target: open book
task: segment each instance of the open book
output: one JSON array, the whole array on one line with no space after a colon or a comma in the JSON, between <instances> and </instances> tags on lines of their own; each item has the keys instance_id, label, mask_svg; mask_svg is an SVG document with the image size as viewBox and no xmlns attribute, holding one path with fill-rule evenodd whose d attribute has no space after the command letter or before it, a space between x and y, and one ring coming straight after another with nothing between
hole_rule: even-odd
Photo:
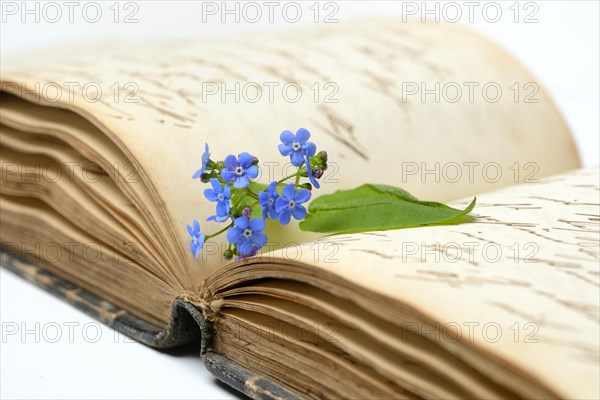
<instances>
[{"instance_id":1,"label":"open book","mask_svg":"<svg viewBox=\"0 0 600 400\"><path fill-rule=\"evenodd\" d=\"M2 59L0 126L2 265L60 296L104 322L151 346L166 348L201 339L203 361L218 378L255 398L332 397L355 398L599 398L598 168L582 170L569 130L547 94L517 61L480 35L456 26L371 19L338 25L210 40L80 44ZM194 218L204 222L214 211L202 198L203 186L190 178L199 165L205 141L217 155L246 150L273 164L263 181L285 174L276 146L281 130L308 127L319 147L328 151L332 166L321 179L322 194L371 182L401 186L423 200L449 201L462 207L478 194L474 223L324 237L300 232L293 224L283 229L268 227L270 242L258 256L235 262L224 261L222 244L207 242L198 262L190 252L186 227Z\"/></svg>"}]
</instances>

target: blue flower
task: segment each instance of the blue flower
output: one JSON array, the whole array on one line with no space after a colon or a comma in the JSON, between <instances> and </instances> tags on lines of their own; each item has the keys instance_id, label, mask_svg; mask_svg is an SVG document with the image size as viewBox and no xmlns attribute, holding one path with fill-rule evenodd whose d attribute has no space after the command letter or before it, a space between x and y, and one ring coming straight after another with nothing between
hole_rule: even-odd
<instances>
[{"instance_id":1,"label":"blue flower","mask_svg":"<svg viewBox=\"0 0 600 400\"><path fill-rule=\"evenodd\" d=\"M314 187L318 189L320 188L320 184L318 182L315 178L313 174L312 168L311 167L310 162L307 158L306 162L306 166L308 178L311 183Z\"/></svg>"},{"instance_id":2,"label":"blue flower","mask_svg":"<svg viewBox=\"0 0 600 400\"><path fill-rule=\"evenodd\" d=\"M255 248L250 254L246 255L241 255L236 257L235 260L236 261L237 261L250 257L255 256L257 254L257 250Z\"/></svg>"},{"instance_id":3,"label":"blue flower","mask_svg":"<svg viewBox=\"0 0 600 400\"><path fill-rule=\"evenodd\" d=\"M227 231L227 240L235 245L241 256L246 257L255 254L257 250L263 247L267 241L267 236L262 231L264 230L265 226L264 220L260 218L255 218L250 221L249 217L245 216L241 216L234 220L234 226Z\"/></svg>"},{"instance_id":4,"label":"blue flower","mask_svg":"<svg viewBox=\"0 0 600 400\"><path fill-rule=\"evenodd\" d=\"M192 239L190 243L190 248L196 259L198 261L199 254L204 244L205 239L206 235L200 232L200 226L197 220L193 220L193 227L187 224L187 229Z\"/></svg>"},{"instance_id":5,"label":"blue flower","mask_svg":"<svg viewBox=\"0 0 600 400\"><path fill-rule=\"evenodd\" d=\"M226 182L233 182L233 186L236 188L246 188L249 184L249 179L255 179L258 175L258 167L252 164L255 162L255 158L246 152L244 152L239 155L239 159L232 155L227 156L224 161L225 168L221 172L223 180Z\"/></svg>"},{"instance_id":6,"label":"blue flower","mask_svg":"<svg viewBox=\"0 0 600 400\"><path fill-rule=\"evenodd\" d=\"M208 162L209 162L210 156L209 148L207 143L205 143L205 150L201 157L202 163L201 168L194 173L192 177L192 179L196 179L201 177L202 174L206 171Z\"/></svg>"},{"instance_id":7,"label":"blue flower","mask_svg":"<svg viewBox=\"0 0 600 400\"><path fill-rule=\"evenodd\" d=\"M279 213L277 213L275 206L275 202L279 196L276 190L277 182L273 182L267 187L266 191L259 192L259 199L260 205L263 210L263 219L265 219L270 215L270 219L275 219L279 218Z\"/></svg>"},{"instance_id":8,"label":"blue flower","mask_svg":"<svg viewBox=\"0 0 600 400\"><path fill-rule=\"evenodd\" d=\"M293 183L286 186L282 191L282 195L276 201L275 205L277 214L279 212L280 223L283 225L287 225L290 221L292 214L296 220L304 219L307 213L307 211L305 207L301 205L310 199L311 195L309 191L305 189L302 189L297 192L295 190L295 186Z\"/></svg>"},{"instance_id":9,"label":"blue flower","mask_svg":"<svg viewBox=\"0 0 600 400\"><path fill-rule=\"evenodd\" d=\"M204 194L207 199L212 202L217 202L216 211L216 215L212 216L207 219L209 221L215 220L218 222L223 222L229 218L230 207L231 189L229 185L222 185L217 178L211 178L210 181L212 188L205 189Z\"/></svg>"},{"instance_id":10,"label":"blue flower","mask_svg":"<svg viewBox=\"0 0 600 400\"><path fill-rule=\"evenodd\" d=\"M310 137L310 132L304 128L299 128L295 136L291 131L287 130L281 133L280 139L283 144L279 144L278 148L282 156L286 156L290 155L290 159L292 164L297 167L301 166L305 161L308 165L308 159L316 154L316 144L307 141Z\"/></svg>"}]
</instances>

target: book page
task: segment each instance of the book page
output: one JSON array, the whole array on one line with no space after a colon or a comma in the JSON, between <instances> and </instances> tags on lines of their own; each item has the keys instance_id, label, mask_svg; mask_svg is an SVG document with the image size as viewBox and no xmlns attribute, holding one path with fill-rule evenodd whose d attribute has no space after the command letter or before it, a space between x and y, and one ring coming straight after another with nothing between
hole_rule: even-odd
<instances>
[{"instance_id":1,"label":"book page","mask_svg":"<svg viewBox=\"0 0 600 400\"><path fill-rule=\"evenodd\" d=\"M174 40L133 43L83 44L2 60L2 90L36 103L73 110L94 124L136 164L162 212L155 216L164 226L164 235L182 265L175 265L183 288L193 288L204 276L223 264L220 244L206 249L200 266L189 251L186 224L197 218L208 233L220 229L202 222L213 213L213 206L203 199L204 186L191 180L207 141L215 158L247 151L273 167L260 173L264 183L284 174L287 162L277 151L280 131L304 127L310 130L319 150L328 150L331 166L322 180L322 194L368 182L398 185L429 201L454 199L523 181L526 176L540 178L578 166L578 158L566 125L548 96L521 65L490 41L464 28L441 24L403 23L398 20L373 20L347 23L334 27L310 27L279 34L257 34L201 41ZM509 89L515 84L521 88L533 83L528 103Z\"/></svg>"},{"instance_id":2,"label":"book page","mask_svg":"<svg viewBox=\"0 0 600 400\"><path fill-rule=\"evenodd\" d=\"M341 281L354 285L356 293L363 291L388 299L379 307L370 307L367 312L398 325L393 310L409 310L421 320L431 323L401 325L467 358L467 353L459 345L475 348L478 354L531 382L540 383L563 398L598 398L600 367L599 329L600 299L599 263L600 253L599 229L600 205L599 171L597 167L550 178L535 184L527 184L480 196L474 212L477 220L466 224L333 236L271 254L270 262L278 261L308 264L316 269L312 276L336 275ZM468 199L455 205L468 205ZM516 391L520 384L512 383ZM285 265L278 269L285 273ZM262 278L271 274L263 272Z\"/></svg>"}]
</instances>

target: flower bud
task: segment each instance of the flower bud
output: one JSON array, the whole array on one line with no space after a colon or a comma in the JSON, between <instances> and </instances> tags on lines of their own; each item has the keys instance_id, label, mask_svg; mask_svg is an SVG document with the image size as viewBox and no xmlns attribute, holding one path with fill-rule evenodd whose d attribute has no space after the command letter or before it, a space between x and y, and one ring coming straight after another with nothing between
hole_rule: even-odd
<instances>
[{"instance_id":1,"label":"flower bud","mask_svg":"<svg viewBox=\"0 0 600 400\"><path fill-rule=\"evenodd\" d=\"M226 260L231 260L233 258L234 254L232 250L231 249L227 249L223 254L223 255Z\"/></svg>"},{"instance_id":2,"label":"flower bud","mask_svg":"<svg viewBox=\"0 0 600 400\"><path fill-rule=\"evenodd\" d=\"M318 153L319 158L325 162L329 161L328 160L328 155L326 151L322 151Z\"/></svg>"},{"instance_id":3,"label":"flower bud","mask_svg":"<svg viewBox=\"0 0 600 400\"><path fill-rule=\"evenodd\" d=\"M242 211L242 215L245 216L250 217L252 213L252 209L249 207L244 207Z\"/></svg>"},{"instance_id":4,"label":"flower bud","mask_svg":"<svg viewBox=\"0 0 600 400\"><path fill-rule=\"evenodd\" d=\"M319 169L315 169L313 172L313 176L317 179L320 179L323 175L324 174L323 170Z\"/></svg>"},{"instance_id":5,"label":"flower bud","mask_svg":"<svg viewBox=\"0 0 600 400\"><path fill-rule=\"evenodd\" d=\"M257 165L259 161L257 157L253 156L252 155L252 160L251 165Z\"/></svg>"},{"instance_id":6,"label":"flower bud","mask_svg":"<svg viewBox=\"0 0 600 400\"><path fill-rule=\"evenodd\" d=\"M310 192L312 189L312 185L309 183L306 183L299 185L300 188L309 190Z\"/></svg>"},{"instance_id":7,"label":"flower bud","mask_svg":"<svg viewBox=\"0 0 600 400\"><path fill-rule=\"evenodd\" d=\"M204 173L202 173L200 178L201 182L206 183L210 182L211 174L206 172Z\"/></svg>"}]
</instances>

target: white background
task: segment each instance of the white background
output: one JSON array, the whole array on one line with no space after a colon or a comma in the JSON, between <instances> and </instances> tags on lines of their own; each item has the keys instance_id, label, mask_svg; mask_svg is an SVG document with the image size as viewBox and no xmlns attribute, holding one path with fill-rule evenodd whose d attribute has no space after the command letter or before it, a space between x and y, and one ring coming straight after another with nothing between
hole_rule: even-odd
<instances>
[{"instance_id":1,"label":"white background","mask_svg":"<svg viewBox=\"0 0 600 400\"><path fill-rule=\"evenodd\" d=\"M255 8L246 8L243 2L238 5L240 21L235 22L236 14L225 15L226 22L221 21L222 14L210 15L202 12L214 5L222 10L222 2L164 1L144 1L128 2L100 1L84 15L85 2L77 2L72 14L65 2L55 2L58 7L44 9L44 2L29 2L26 6L32 13L25 15L22 2L1 1L2 21L0 36L1 56L18 56L18 52L70 41L117 38L146 39L165 37L211 37L252 30L290 29L299 25L315 23L315 9L319 10L318 23L323 23L326 16L333 11L339 23L360 17L377 16L403 18L417 6L415 18L453 22L457 8L461 13L460 23L491 37L517 56L550 92L572 129L584 166L597 165L599 157L599 3L595 1L564 1L512 1L482 2L477 2L470 15L466 2L353 1L322 2L315 7L314 1L298 2L302 15L297 23L288 22L295 17L292 8L284 15L282 2L274 8L273 22L269 21L268 7L261 1L257 2L263 15L257 23L244 21L244 17L255 18ZM2 398L202 398L234 398L238 395L215 382L198 359L198 348L194 346L169 353L156 351L118 335L75 309L21 280L5 270L0 271L2 337L1 342L0 386ZM124 18L132 12L136 23L124 23ZM97 22L91 23L98 7L103 13ZM497 22L493 23L498 7L503 13ZM22 337L25 328L37 333L29 333ZM538 22L525 23L528 16ZM228 10L237 6L229 1ZM18 328L16 335L8 333ZM424 14L425 8L433 13Z\"/></svg>"}]
</instances>

